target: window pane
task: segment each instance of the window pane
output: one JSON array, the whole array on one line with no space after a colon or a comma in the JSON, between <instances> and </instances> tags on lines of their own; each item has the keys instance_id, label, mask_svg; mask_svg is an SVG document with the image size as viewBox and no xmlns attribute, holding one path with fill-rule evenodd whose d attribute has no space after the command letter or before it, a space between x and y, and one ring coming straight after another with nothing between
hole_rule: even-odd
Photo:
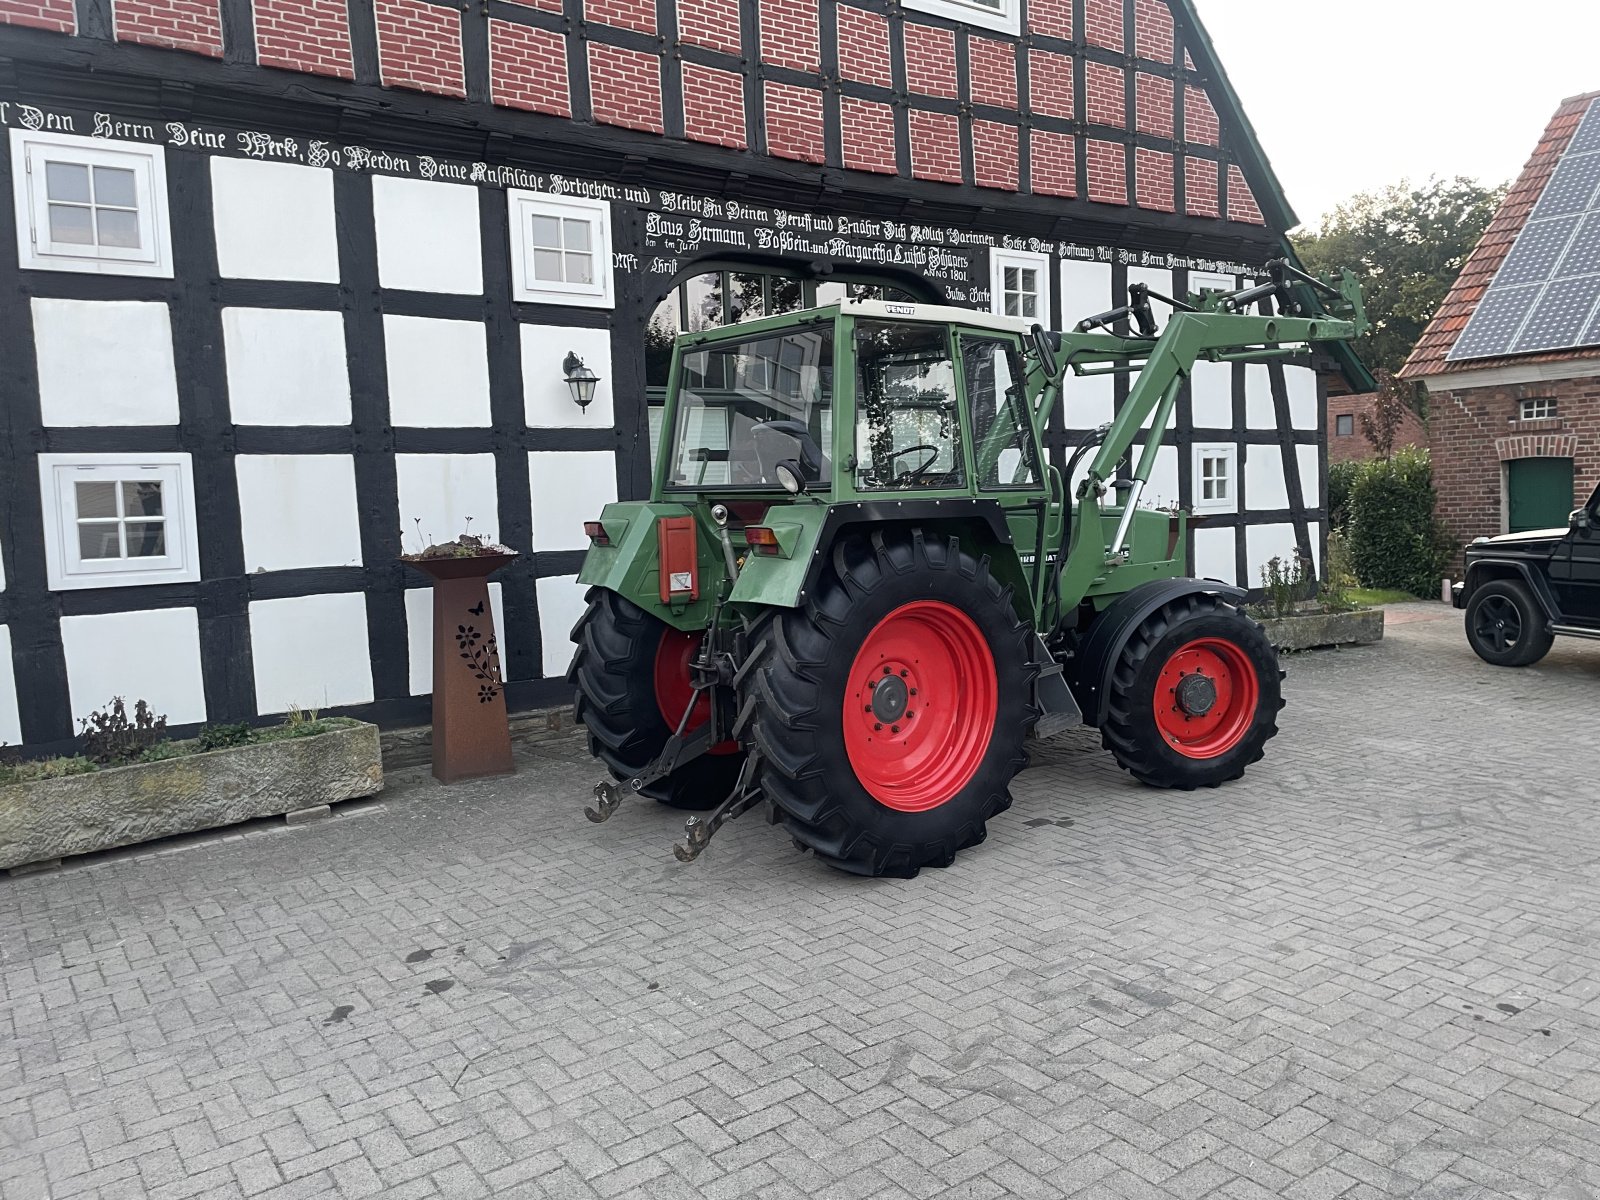
<instances>
[{"instance_id":1,"label":"window pane","mask_svg":"<svg viewBox=\"0 0 1600 1200\"><path fill-rule=\"evenodd\" d=\"M1004 267L1003 272L1003 286L1005 291L1012 292L1019 290L1020 284L1019 278L1020 274L1019 269L1014 267Z\"/></svg>"},{"instance_id":2,"label":"window pane","mask_svg":"<svg viewBox=\"0 0 1600 1200\"><path fill-rule=\"evenodd\" d=\"M141 522L131 521L126 524L127 554L129 558L165 556L165 523L160 521Z\"/></svg>"},{"instance_id":3,"label":"window pane","mask_svg":"<svg viewBox=\"0 0 1600 1200\"><path fill-rule=\"evenodd\" d=\"M859 408L856 434L857 486L861 488L932 488L965 486L953 365L943 330L933 326L862 322L856 327Z\"/></svg>"},{"instance_id":4,"label":"window pane","mask_svg":"<svg viewBox=\"0 0 1600 1200\"><path fill-rule=\"evenodd\" d=\"M565 248L569 250L586 251L591 250L591 230L588 221L567 219L563 222L564 228Z\"/></svg>"},{"instance_id":5,"label":"window pane","mask_svg":"<svg viewBox=\"0 0 1600 1200\"><path fill-rule=\"evenodd\" d=\"M131 211L114 209L96 209L99 245L114 247L139 248L140 244L137 213Z\"/></svg>"},{"instance_id":6,"label":"window pane","mask_svg":"<svg viewBox=\"0 0 1600 1200\"><path fill-rule=\"evenodd\" d=\"M680 291L676 288L658 304L647 325L644 348L647 395L651 404L661 404L664 400L664 392L669 379L673 340L680 331L679 309Z\"/></svg>"},{"instance_id":7,"label":"window pane","mask_svg":"<svg viewBox=\"0 0 1600 1200\"><path fill-rule=\"evenodd\" d=\"M1007 291L1005 295L1004 306L1006 316L1021 316L1021 301L1019 295L1013 291Z\"/></svg>"},{"instance_id":8,"label":"window pane","mask_svg":"<svg viewBox=\"0 0 1600 1200\"><path fill-rule=\"evenodd\" d=\"M534 276L536 280L561 282L564 278L562 264L562 254L557 250L534 250Z\"/></svg>"},{"instance_id":9,"label":"window pane","mask_svg":"<svg viewBox=\"0 0 1600 1200\"><path fill-rule=\"evenodd\" d=\"M557 218L534 215L532 219L532 241L536 247L561 248L561 222Z\"/></svg>"},{"instance_id":10,"label":"window pane","mask_svg":"<svg viewBox=\"0 0 1600 1200\"><path fill-rule=\"evenodd\" d=\"M593 264L592 255L585 253L569 253L565 255L567 281L572 283L587 284L593 283Z\"/></svg>"},{"instance_id":11,"label":"window pane","mask_svg":"<svg viewBox=\"0 0 1600 1200\"><path fill-rule=\"evenodd\" d=\"M119 516L117 505L117 486L113 481L98 482L77 482L75 486L77 505L77 514L80 519L91 518L115 518Z\"/></svg>"},{"instance_id":12,"label":"window pane","mask_svg":"<svg viewBox=\"0 0 1600 1200\"><path fill-rule=\"evenodd\" d=\"M990 339L963 337L962 352L967 401L973 432L974 464L980 486L990 488L1031 484L1037 478L1028 405L1022 384L1021 362L1011 344Z\"/></svg>"},{"instance_id":13,"label":"window pane","mask_svg":"<svg viewBox=\"0 0 1600 1200\"><path fill-rule=\"evenodd\" d=\"M49 200L89 202L90 198L88 167L74 163L46 162L46 178L47 196Z\"/></svg>"},{"instance_id":14,"label":"window pane","mask_svg":"<svg viewBox=\"0 0 1600 1200\"><path fill-rule=\"evenodd\" d=\"M94 170L94 195L96 204L133 208L137 207L136 184L136 172L127 169L96 166Z\"/></svg>"},{"instance_id":15,"label":"window pane","mask_svg":"<svg viewBox=\"0 0 1600 1200\"><path fill-rule=\"evenodd\" d=\"M1021 310L1020 315L1031 318L1037 316L1037 296L1031 292L1023 292L1020 305Z\"/></svg>"},{"instance_id":16,"label":"window pane","mask_svg":"<svg viewBox=\"0 0 1600 1200\"><path fill-rule=\"evenodd\" d=\"M1032 293L1036 293L1038 288L1037 277L1038 273L1036 269L1028 268L1020 272L1022 290Z\"/></svg>"},{"instance_id":17,"label":"window pane","mask_svg":"<svg viewBox=\"0 0 1600 1200\"><path fill-rule=\"evenodd\" d=\"M59 204L50 204L49 208L50 238L54 243L94 245L94 236L91 220L92 209Z\"/></svg>"},{"instance_id":18,"label":"window pane","mask_svg":"<svg viewBox=\"0 0 1600 1200\"><path fill-rule=\"evenodd\" d=\"M732 275L730 279L731 287L730 306L732 310L732 318L730 323L759 319L764 315L763 277L758 275Z\"/></svg>"},{"instance_id":19,"label":"window pane","mask_svg":"<svg viewBox=\"0 0 1600 1200\"><path fill-rule=\"evenodd\" d=\"M145 516L160 516L164 513L162 492L163 484L159 481L127 481L122 484L123 494L124 512L128 517Z\"/></svg>"},{"instance_id":20,"label":"window pane","mask_svg":"<svg viewBox=\"0 0 1600 1200\"><path fill-rule=\"evenodd\" d=\"M723 324L721 274L709 273L689 278L684 284L686 305L686 332L700 332Z\"/></svg>"},{"instance_id":21,"label":"window pane","mask_svg":"<svg viewBox=\"0 0 1600 1200\"><path fill-rule=\"evenodd\" d=\"M772 314L776 315L800 309L803 305L801 283L796 279L774 276L771 280L772 302Z\"/></svg>"},{"instance_id":22,"label":"window pane","mask_svg":"<svg viewBox=\"0 0 1600 1200\"><path fill-rule=\"evenodd\" d=\"M122 555L118 522L81 522L79 526L80 557L85 560L121 559Z\"/></svg>"}]
</instances>

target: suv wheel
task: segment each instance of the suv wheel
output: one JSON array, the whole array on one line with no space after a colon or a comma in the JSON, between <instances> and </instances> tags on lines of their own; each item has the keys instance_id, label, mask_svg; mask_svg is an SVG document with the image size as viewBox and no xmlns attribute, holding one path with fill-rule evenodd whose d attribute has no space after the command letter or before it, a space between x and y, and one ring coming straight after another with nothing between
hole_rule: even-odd
<instances>
[{"instance_id":1,"label":"suv wheel","mask_svg":"<svg viewBox=\"0 0 1600 1200\"><path fill-rule=\"evenodd\" d=\"M1485 661L1496 666L1517 667L1531 665L1546 655L1554 640L1547 628L1543 611L1526 585L1520 581L1507 579L1486 583L1474 592L1466 608L1465 626L1469 645Z\"/></svg>"}]
</instances>

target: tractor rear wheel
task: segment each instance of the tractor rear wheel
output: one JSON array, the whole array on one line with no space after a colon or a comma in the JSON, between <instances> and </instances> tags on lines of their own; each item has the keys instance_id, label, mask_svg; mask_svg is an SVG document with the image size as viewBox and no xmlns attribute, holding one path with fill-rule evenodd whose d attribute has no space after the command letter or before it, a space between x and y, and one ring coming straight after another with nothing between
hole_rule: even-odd
<instances>
[{"instance_id":1,"label":"tractor rear wheel","mask_svg":"<svg viewBox=\"0 0 1600 1200\"><path fill-rule=\"evenodd\" d=\"M913 877L922 866L947 866L962 849L985 840L987 820L1010 806L1009 783L1026 762L1022 739L1035 719L1027 628L1017 618L1009 593L989 573L988 561L963 552L957 541L928 538L912 527L843 537L802 608L776 610L764 618L751 638L761 665L747 674L740 710L752 713L757 781L793 837L831 866L856 874Z\"/></svg>"},{"instance_id":2,"label":"tractor rear wheel","mask_svg":"<svg viewBox=\"0 0 1600 1200\"><path fill-rule=\"evenodd\" d=\"M589 748L620 781L634 777L654 760L676 728L692 696L688 667L703 635L672 628L614 592L595 587L587 594L588 608L571 634L578 646L568 678L576 686L575 718L587 728ZM644 794L677 809L705 810L717 806L732 789L744 757L735 742L726 742L681 766L669 776L644 789ZM709 698L701 696L685 732L709 720Z\"/></svg>"},{"instance_id":3,"label":"tractor rear wheel","mask_svg":"<svg viewBox=\"0 0 1600 1200\"><path fill-rule=\"evenodd\" d=\"M1151 786L1188 790L1215 786L1241 776L1248 765L1262 758L1264 743L1278 732L1276 720L1283 703L1277 654L1258 623L1212 596L1192 593L1159 608L1132 634L1113 667L1101 728L1103 744L1134 777Z\"/></svg>"}]
</instances>

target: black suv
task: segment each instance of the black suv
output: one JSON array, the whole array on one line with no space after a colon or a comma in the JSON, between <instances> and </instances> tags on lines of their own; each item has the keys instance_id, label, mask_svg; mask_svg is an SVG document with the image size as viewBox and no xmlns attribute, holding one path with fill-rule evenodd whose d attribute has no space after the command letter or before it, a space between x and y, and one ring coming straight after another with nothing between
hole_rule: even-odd
<instances>
[{"instance_id":1,"label":"black suv","mask_svg":"<svg viewBox=\"0 0 1600 1200\"><path fill-rule=\"evenodd\" d=\"M1600 491L1599 487L1585 506L1571 513L1568 528L1523 532L1477 539L1466 549L1466 579L1453 587L1454 605L1466 609L1466 635L1473 649L1483 660L1498 666L1527 666L1546 655L1556 634L1600 639Z\"/></svg>"}]
</instances>

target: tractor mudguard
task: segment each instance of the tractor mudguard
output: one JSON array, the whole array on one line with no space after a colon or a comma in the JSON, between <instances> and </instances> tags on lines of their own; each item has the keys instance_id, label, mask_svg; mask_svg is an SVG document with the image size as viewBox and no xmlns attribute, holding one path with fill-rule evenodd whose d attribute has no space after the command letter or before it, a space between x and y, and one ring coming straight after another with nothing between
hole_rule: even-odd
<instances>
[{"instance_id":1,"label":"tractor mudguard","mask_svg":"<svg viewBox=\"0 0 1600 1200\"><path fill-rule=\"evenodd\" d=\"M1539 605L1547 622L1554 624L1562 623L1562 614L1549 585L1546 573L1536 570L1527 562L1514 559L1474 559L1467 568L1463 598L1463 606L1470 601L1472 593L1478 588L1496 579L1515 578L1525 583Z\"/></svg>"},{"instance_id":2,"label":"tractor mudguard","mask_svg":"<svg viewBox=\"0 0 1600 1200\"><path fill-rule=\"evenodd\" d=\"M827 553L842 534L857 526L872 528L887 524L918 524L961 532L971 531L979 543L1011 551L1012 539L1003 508L996 500L980 498L919 498L915 496L813 506L794 504L773 507L761 523L775 531L784 555L749 555L729 599L733 603L796 608L815 585L827 561ZM997 578L1014 585L1023 577L1013 549L1009 564L995 563Z\"/></svg>"},{"instance_id":3,"label":"tractor mudguard","mask_svg":"<svg viewBox=\"0 0 1600 1200\"><path fill-rule=\"evenodd\" d=\"M685 505L659 502L615 502L607 504L599 515L610 545L589 544L577 582L611 590L669 625L682 630L704 629L709 619L716 586L707 586L724 575L720 548L701 531L697 531L697 559L701 584L699 599L662 603L658 522L663 517L692 517L693 511Z\"/></svg>"},{"instance_id":4,"label":"tractor mudguard","mask_svg":"<svg viewBox=\"0 0 1600 1200\"><path fill-rule=\"evenodd\" d=\"M1177 578L1152 581L1133 588L1110 605L1093 621L1077 658L1075 671L1069 667L1069 682L1083 714L1084 723L1095 727L1100 724L1102 700L1109 686L1112 669L1128 640L1146 619L1165 604L1188 594L1211 594L1237 604L1248 596L1245 590L1216 581L1190 578Z\"/></svg>"}]
</instances>

